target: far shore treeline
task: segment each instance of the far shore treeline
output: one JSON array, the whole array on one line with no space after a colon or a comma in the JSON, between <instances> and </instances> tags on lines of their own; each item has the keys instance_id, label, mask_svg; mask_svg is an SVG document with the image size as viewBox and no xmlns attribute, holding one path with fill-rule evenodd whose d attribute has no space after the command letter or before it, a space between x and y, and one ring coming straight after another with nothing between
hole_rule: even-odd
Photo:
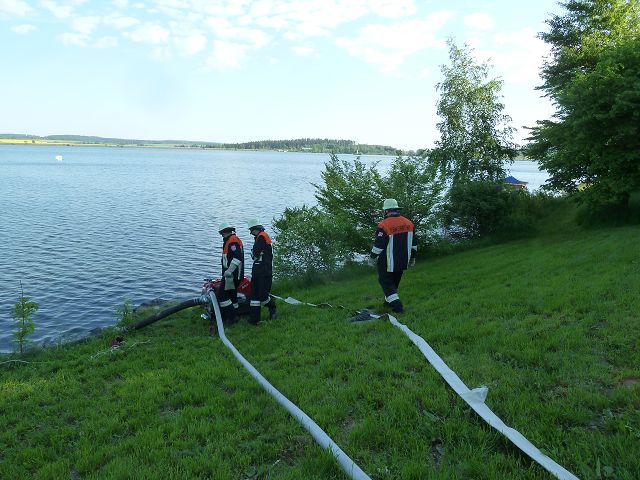
<instances>
[{"instance_id":1,"label":"far shore treeline","mask_svg":"<svg viewBox=\"0 0 640 480\"><path fill-rule=\"evenodd\" d=\"M95 136L71 135L58 135L40 136L24 134L0 134L0 144L45 144L81 146L148 147L220 149L231 150L269 150L318 153L331 153L365 155L386 155L409 154L413 153L389 146L379 145L360 144L352 140L345 140L309 138L286 140L264 140L239 143L228 143L197 141L173 140L151 140L108 138Z\"/></svg>"}]
</instances>

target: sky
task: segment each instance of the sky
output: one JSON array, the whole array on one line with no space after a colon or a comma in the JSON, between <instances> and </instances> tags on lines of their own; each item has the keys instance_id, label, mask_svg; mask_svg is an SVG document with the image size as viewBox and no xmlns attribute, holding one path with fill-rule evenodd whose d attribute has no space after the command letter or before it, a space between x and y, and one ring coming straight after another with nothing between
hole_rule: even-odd
<instances>
[{"instance_id":1,"label":"sky","mask_svg":"<svg viewBox=\"0 0 640 480\"><path fill-rule=\"evenodd\" d=\"M430 148L439 137L436 127L437 83L442 80L441 65L448 64L447 37L459 44L468 44L477 58L492 65L491 76L504 80L502 95L506 113L512 117L516 141L522 143L528 134L524 127L551 116L553 107L535 87L541 84L539 70L549 47L536 36L547 29L545 21L562 10L555 0L517 1L343 0L161 0L151 1L105 0L0 0L0 132L40 135L69 134L157 140L175 139L230 143L271 139L318 138L345 139L406 149Z\"/></svg>"}]
</instances>

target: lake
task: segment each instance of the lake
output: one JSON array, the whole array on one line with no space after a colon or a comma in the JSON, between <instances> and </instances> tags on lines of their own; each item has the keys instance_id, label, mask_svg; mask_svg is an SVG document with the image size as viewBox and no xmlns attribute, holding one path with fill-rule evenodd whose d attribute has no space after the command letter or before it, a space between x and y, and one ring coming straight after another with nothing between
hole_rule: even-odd
<instances>
[{"instance_id":1,"label":"lake","mask_svg":"<svg viewBox=\"0 0 640 480\"><path fill-rule=\"evenodd\" d=\"M11 308L19 298L21 281L26 296L39 303L40 309L35 316L36 332L30 338L39 344L79 338L97 329L113 324L116 319L114 307L123 303L126 297L136 305L156 298L181 299L199 295L203 278L219 274L221 239L217 231L217 225L225 220L237 226L239 236L249 246L253 240L245 227L246 218L256 217L263 221L269 232L272 218L281 215L285 208L315 203L313 183L319 183L328 154L176 149L41 146L34 145L0 145L0 202L2 206L0 237L0 352L11 351L14 322L10 315ZM548 176L533 162L518 161L513 164L510 173L534 188L540 187ZM380 162L381 169L389 165L393 157L361 156L365 163Z\"/></svg>"}]
</instances>

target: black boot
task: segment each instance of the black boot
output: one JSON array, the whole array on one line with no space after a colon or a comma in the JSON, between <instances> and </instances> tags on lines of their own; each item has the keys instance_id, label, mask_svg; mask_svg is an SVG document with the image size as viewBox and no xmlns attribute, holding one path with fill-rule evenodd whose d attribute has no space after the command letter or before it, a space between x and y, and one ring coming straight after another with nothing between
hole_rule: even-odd
<instances>
[{"instance_id":1,"label":"black boot","mask_svg":"<svg viewBox=\"0 0 640 480\"><path fill-rule=\"evenodd\" d=\"M390 303L391 307L393 312L398 313L403 313L404 311L403 306L400 300L395 300L391 302Z\"/></svg>"},{"instance_id":2,"label":"black boot","mask_svg":"<svg viewBox=\"0 0 640 480\"><path fill-rule=\"evenodd\" d=\"M267 306L269 310L269 319L273 321L276 317L276 306L275 301L272 297L267 305Z\"/></svg>"},{"instance_id":3,"label":"black boot","mask_svg":"<svg viewBox=\"0 0 640 480\"><path fill-rule=\"evenodd\" d=\"M234 305L230 305L228 306L223 308L222 311L223 322L230 325L236 323L237 323L238 319L237 318L236 309L232 306Z\"/></svg>"},{"instance_id":4,"label":"black boot","mask_svg":"<svg viewBox=\"0 0 640 480\"><path fill-rule=\"evenodd\" d=\"M248 320L251 324L256 325L259 323L260 319L261 307L259 306L251 306L249 310L249 320Z\"/></svg>"}]
</instances>

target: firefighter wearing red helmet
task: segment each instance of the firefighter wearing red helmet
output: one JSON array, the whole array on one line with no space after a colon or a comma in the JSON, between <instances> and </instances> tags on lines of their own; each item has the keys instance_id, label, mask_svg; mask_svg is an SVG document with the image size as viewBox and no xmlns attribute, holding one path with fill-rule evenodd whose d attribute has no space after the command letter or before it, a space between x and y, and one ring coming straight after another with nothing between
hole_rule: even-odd
<instances>
[{"instance_id":1,"label":"firefighter wearing red helmet","mask_svg":"<svg viewBox=\"0 0 640 480\"><path fill-rule=\"evenodd\" d=\"M260 320L261 307L266 306L269 310L269 317L272 321L276 316L276 309L275 300L270 296L270 292L272 284L273 269L272 264L273 260L272 241L268 234L258 220L252 219L247 222L250 233L256 238L251 253L253 264L252 269L249 322L256 325Z\"/></svg>"},{"instance_id":2,"label":"firefighter wearing red helmet","mask_svg":"<svg viewBox=\"0 0 640 480\"><path fill-rule=\"evenodd\" d=\"M221 308L224 320L229 323L235 323L239 320L237 316L238 302L237 289L240 282L244 277L244 255L243 244L239 237L236 236L235 227L228 223L222 223L219 227L218 231L223 236L223 249L221 262L223 278L217 292L218 301Z\"/></svg>"},{"instance_id":3,"label":"firefighter wearing red helmet","mask_svg":"<svg viewBox=\"0 0 640 480\"><path fill-rule=\"evenodd\" d=\"M374 245L370 254L369 263L372 267L376 264L378 272L378 280L385 296L385 306L390 305L393 311L399 313L403 312L403 306L398 294L398 289L404 270L415 265L415 257L417 249L416 239L414 233L414 224L408 219L400 215L398 203L395 199L385 199L383 203L384 218L378 225L375 235Z\"/></svg>"}]
</instances>

